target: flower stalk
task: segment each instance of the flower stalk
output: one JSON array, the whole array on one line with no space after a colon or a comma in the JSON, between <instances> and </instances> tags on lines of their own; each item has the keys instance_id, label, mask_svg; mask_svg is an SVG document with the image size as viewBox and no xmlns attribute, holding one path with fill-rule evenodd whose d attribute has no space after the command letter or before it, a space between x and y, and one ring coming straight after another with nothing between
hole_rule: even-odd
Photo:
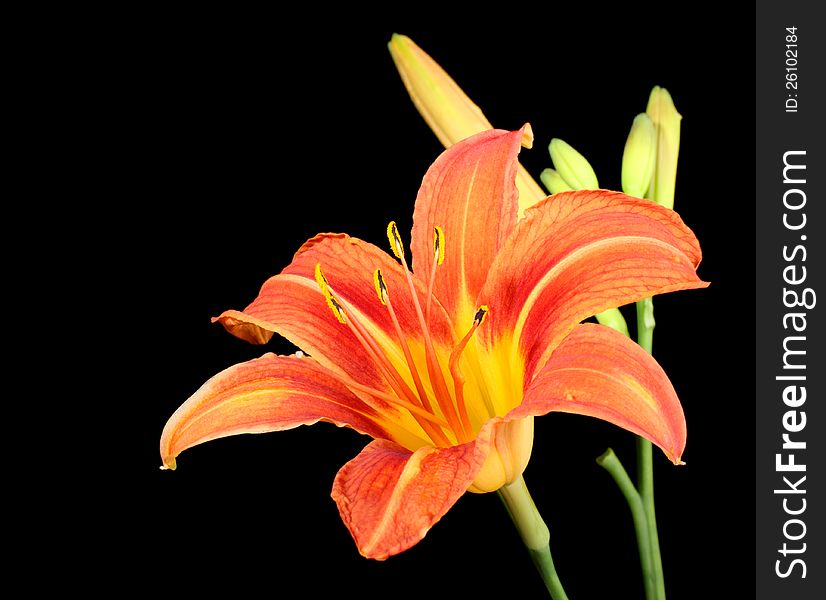
<instances>
[{"instance_id":1,"label":"flower stalk","mask_svg":"<svg viewBox=\"0 0 826 600\"><path fill-rule=\"evenodd\" d=\"M665 591L662 561L659 545L654 496L653 459L653 449L650 441L638 435L637 440L637 472L639 493L645 510L648 537L647 541L643 540L638 529L638 542L642 548L643 543L649 547L651 558L651 572L643 574L647 580L653 575L654 585L653 594L646 597L658 600L665 600ZM653 332L655 325L652 297L636 302L637 312L637 321L638 343L648 354L652 354Z\"/></svg>"},{"instance_id":2,"label":"flower stalk","mask_svg":"<svg viewBox=\"0 0 826 600\"><path fill-rule=\"evenodd\" d=\"M553 600L567 600L567 596L564 590L554 565L549 545L550 537L548 528L538 511L525 483L524 479L521 475L514 482L499 489L498 493L503 502L531 556L533 561L543 580L550 595Z\"/></svg>"},{"instance_id":3,"label":"flower stalk","mask_svg":"<svg viewBox=\"0 0 826 600\"><path fill-rule=\"evenodd\" d=\"M625 146L622 168L622 186L625 193L638 197L645 197L669 209L673 209L681 118L668 91L656 85L652 90L646 111L635 118ZM627 499L634 518L641 558L647 599L652 600L665 600L665 590L655 511L653 472L653 451L651 442L642 437L637 437L637 487L633 495L628 488L627 474L623 480L619 470L625 471L610 449L598 460L614 477ZM652 354L654 328L656 324L652 297L636 302L637 343L647 354ZM637 524L642 514L645 518L645 528Z\"/></svg>"},{"instance_id":4,"label":"flower stalk","mask_svg":"<svg viewBox=\"0 0 826 600\"><path fill-rule=\"evenodd\" d=\"M656 157L650 186L647 193L647 197L662 206L673 210L679 149L681 115L676 109L671 96L665 88L655 86L652 90L646 111L656 131ZM665 600L665 590L655 511L653 473L653 451L651 442L638 436L637 443L638 487L643 504L646 510L653 572L655 577L655 593L651 597L657 600ZM652 354L653 332L655 326L653 298L649 297L637 302L637 342L648 354Z\"/></svg>"},{"instance_id":5,"label":"flower stalk","mask_svg":"<svg viewBox=\"0 0 826 600\"><path fill-rule=\"evenodd\" d=\"M613 478L628 503L632 516L637 537L646 598L655 598L657 587L656 575L653 566L653 556L650 542L648 512L639 493L616 455L610 447L605 453L596 459L598 464L604 468Z\"/></svg>"}]
</instances>

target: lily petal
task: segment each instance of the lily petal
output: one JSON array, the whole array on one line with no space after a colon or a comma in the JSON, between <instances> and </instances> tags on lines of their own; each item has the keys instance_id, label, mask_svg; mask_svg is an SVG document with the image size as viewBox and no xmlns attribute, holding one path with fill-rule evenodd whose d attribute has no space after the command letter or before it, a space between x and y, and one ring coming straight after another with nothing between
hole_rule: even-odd
<instances>
[{"instance_id":1,"label":"lily petal","mask_svg":"<svg viewBox=\"0 0 826 600\"><path fill-rule=\"evenodd\" d=\"M345 373L359 383L385 392L390 388L377 367L353 333L334 316L314 278L315 266L320 264L331 287L340 299L358 310L357 316L385 351L401 363L405 360L398 346L398 338L386 308L379 300L374 289L373 276L375 269L381 269L390 294L393 299L401 329L410 340L419 340L422 334L415 314L407 281L399 264L386 253L372 245L344 234L321 234L306 242L296 254L292 263L265 283L256 299L242 311L228 310L212 321L220 321L230 333L254 343L266 342L274 331L279 333L333 371ZM453 333L443 309L434 301L430 327L434 339L452 347ZM421 303L425 300L426 290L418 280L414 279Z\"/></svg>"},{"instance_id":2,"label":"lily petal","mask_svg":"<svg viewBox=\"0 0 826 600\"><path fill-rule=\"evenodd\" d=\"M347 329L339 323L329 308L324 297L315 281L306 277L279 274L266 281L255 300L242 311L228 310L212 320L222 324L227 331L240 338L253 343L266 343L275 331L333 371L345 373L359 383L385 392L387 387L380 373L363 348Z\"/></svg>"},{"instance_id":3,"label":"lily petal","mask_svg":"<svg viewBox=\"0 0 826 600\"><path fill-rule=\"evenodd\" d=\"M478 301L490 307L490 325L479 330L480 340L489 345L498 340L509 340L518 345L525 360L525 383L529 382L547 360L556 347L580 321L594 314L657 294L684 289L708 287L694 272L701 259L699 245L693 233L675 213L646 200L637 199L618 192L584 190L559 193L528 210L499 254Z\"/></svg>"},{"instance_id":4,"label":"lily petal","mask_svg":"<svg viewBox=\"0 0 826 600\"><path fill-rule=\"evenodd\" d=\"M434 227L441 227L444 232L444 263L437 268L434 289L435 296L440 299L454 323L471 323L476 307L475 302L493 261L517 222L517 192L515 181L518 153L526 128L513 132L493 130L478 134L449 148L431 166L424 178L416 200L412 238L413 269L422 277L429 272L434 260Z\"/></svg>"},{"instance_id":5,"label":"lily petal","mask_svg":"<svg viewBox=\"0 0 826 600\"><path fill-rule=\"evenodd\" d=\"M595 324L581 324L574 329L556 349L551 357L527 388L522 405L508 415L508 419L530 415L538 416L553 411L572 413L600 418L646 438L661 448L672 462L678 465L686 443L686 423L682 408L669 379L657 362L637 344L625 336L607 327Z\"/></svg>"},{"instance_id":6,"label":"lily petal","mask_svg":"<svg viewBox=\"0 0 826 600\"><path fill-rule=\"evenodd\" d=\"M388 312L377 296L374 281L374 271L380 268L389 295L392 300L403 333L410 339L421 339L422 331L405 273L400 264L386 252L371 244L344 234L319 234L305 243L297 252L292 263L282 272L313 278L316 264L320 264L329 283L336 295L358 309L369 321L368 325L376 328L376 336L384 335L397 343L397 335ZM435 297L431 302L433 309L428 327L435 342L450 346L454 343L454 332L447 315ZM420 306L425 306L427 302L427 287L415 273L413 279Z\"/></svg>"},{"instance_id":7,"label":"lily petal","mask_svg":"<svg viewBox=\"0 0 826 600\"><path fill-rule=\"evenodd\" d=\"M335 479L332 496L338 506L341 517L353 537L360 552L365 557L382 560L406 550L421 540L432 526L441 518L468 488L481 468L489 450L488 436L481 436L471 443L447 448L423 447L412 453L392 442L381 440L372 441L359 455L342 467Z\"/></svg>"},{"instance_id":8,"label":"lily petal","mask_svg":"<svg viewBox=\"0 0 826 600\"><path fill-rule=\"evenodd\" d=\"M176 457L183 451L196 445L215 439L243 433L260 433L290 429L302 425L309 425L321 420L352 428L362 433L381 438L391 437L378 413L356 396L324 368L308 357L285 357L268 353L260 358L235 365L215 375L177 409L167 422L160 439L160 452L165 468L176 468Z\"/></svg>"}]
</instances>

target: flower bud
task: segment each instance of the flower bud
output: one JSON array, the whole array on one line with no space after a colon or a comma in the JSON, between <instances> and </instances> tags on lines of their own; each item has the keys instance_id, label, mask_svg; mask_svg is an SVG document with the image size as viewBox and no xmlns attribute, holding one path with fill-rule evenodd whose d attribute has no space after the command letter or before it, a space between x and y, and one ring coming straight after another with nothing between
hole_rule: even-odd
<instances>
[{"instance_id":1,"label":"flower bud","mask_svg":"<svg viewBox=\"0 0 826 600\"><path fill-rule=\"evenodd\" d=\"M545 168L540 175L540 180L546 188L552 195L560 192L573 190L571 188L557 171L551 168Z\"/></svg>"},{"instance_id":2,"label":"flower bud","mask_svg":"<svg viewBox=\"0 0 826 600\"><path fill-rule=\"evenodd\" d=\"M442 144L447 147L480 132L494 128L480 109L436 62L407 36L394 33L388 46L394 62L413 103ZM525 209L546 197L538 184L520 164L516 177L516 183L519 193L519 215L523 214Z\"/></svg>"},{"instance_id":3,"label":"flower bud","mask_svg":"<svg viewBox=\"0 0 826 600\"><path fill-rule=\"evenodd\" d=\"M493 127L477 105L473 103L448 74L426 53L408 37L394 33L388 46L392 57L404 84L414 104L443 145L448 147L470 136Z\"/></svg>"},{"instance_id":4,"label":"flower bud","mask_svg":"<svg viewBox=\"0 0 826 600\"><path fill-rule=\"evenodd\" d=\"M646 197L667 208L673 208L678 154L679 150L681 115L677 112L670 94L663 88L655 86L651 93L646 111L657 131L657 154L653 177Z\"/></svg>"},{"instance_id":5,"label":"flower bud","mask_svg":"<svg viewBox=\"0 0 826 600\"><path fill-rule=\"evenodd\" d=\"M554 165L559 174L570 187L575 190L586 189L598 189L599 185L595 172L586 159L572 147L561 139L553 138L549 146L549 151Z\"/></svg>"},{"instance_id":6,"label":"flower bud","mask_svg":"<svg viewBox=\"0 0 826 600\"><path fill-rule=\"evenodd\" d=\"M625 193L643 199L649 188L656 162L657 138L657 132L649 116L642 112L634 120L625 145L622 163L622 188Z\"/></svg>"}]
</instances>

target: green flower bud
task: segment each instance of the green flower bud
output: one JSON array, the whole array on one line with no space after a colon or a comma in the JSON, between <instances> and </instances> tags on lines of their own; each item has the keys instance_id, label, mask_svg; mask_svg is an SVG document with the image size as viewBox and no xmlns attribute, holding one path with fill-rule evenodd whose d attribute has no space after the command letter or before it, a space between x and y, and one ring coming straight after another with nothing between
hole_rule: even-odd
<instances>
[{"instance_id":1,"label":"green flower bud","mask_svg":"<svg viewBox=\"0 0 826 600\"><path fill-rule=\"evenodd\" d=\"M634 120L625 145L622 163L622 188L625 193L642 199L648 191L656 163L657 137L656 128L647 114L641 112Z\"/></svg>"},{"instance_id":2,"label":"green flower bud","mask_svg":"<svg viewBox=\"0 0 826 600\"><path fill-rule=\"evenodd\" d=\"M655 127L657 132L657 152L656 163L652 180L646 197L650 198L659 204L668 208L673 208L678 154L679 148L681 115L677 112L670 94L663 88L655 86L651 93L646 111Z\"/></svg>"},{"instance_id":3,"label":"green flower bud","mask_svg":"<svg viewBox=\"0 0 826 600\"><path fill-rule=\"evenodd\" d=\"M560 192L573 190L571 188L557 171L551 168L544 169L540 175L540 180L549 192L551 194L555 194Z\"/></svg>"},{"instance_id":4,"label":"green flower bud","mask_svg":"<svg viewBox=\"0 0 826 600\"><path fill-rule=\"evenodd\" d=\"M595 172L586 159L572 147L561 139L553 138L549 146L549 151L554 165L559 174L572 189L598 189L599 185Z\"/></svg>"},{"instance_id":5,"label":"green flower bud","mask_svg":"<svg viewBox=\"0 0 826 600\"><path fill-rule=\"evenodd\" d=\"M594 315L599 323L609 327L629 337L629 332L626 321L618 308L612 308L595 315Z\"/></svg>"}]
</instances>

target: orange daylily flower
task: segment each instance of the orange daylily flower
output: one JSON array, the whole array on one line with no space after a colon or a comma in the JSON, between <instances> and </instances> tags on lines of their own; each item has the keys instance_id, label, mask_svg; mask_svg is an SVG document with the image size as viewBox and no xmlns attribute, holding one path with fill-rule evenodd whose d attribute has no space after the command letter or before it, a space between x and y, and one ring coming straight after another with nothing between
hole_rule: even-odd
<instances>
[{"instance_id":1,"label":"orange daylily flower","mask_svg":"<svg viewBox=\"0 0 826 600\"><path fill-rule=\"evenodd\" d=\"M654 359L626 337L602 325L579 323L599 311L665 292L707 286L695 275L701 256L696 238L675 213L651 202L604 190L565 192L539 202L518 219L517 158L521 142L530 142L530 127L514 132L484 131L447 149L428 170L415 203L410 265L396 224L387 229L393 257L369 243L341 234L320 234L304 244L281 274L271 277L245 311L228 310L215 319L237 337L262 345L278 332L309 355L279 356L272 354L231 367L209 380L171 416L159 445L164 466L173 469L180 452L205 441L236 434L276 431L325 420L375 438L336 475L331 494L362 555L381 560L415 545L465 492L491 492L518 479L527 465L533 441L533 416L559 411L598 417L650 439L676 464L685 448L686 430L683 412L671 383Z\"/></svg>"}]
</instances>

